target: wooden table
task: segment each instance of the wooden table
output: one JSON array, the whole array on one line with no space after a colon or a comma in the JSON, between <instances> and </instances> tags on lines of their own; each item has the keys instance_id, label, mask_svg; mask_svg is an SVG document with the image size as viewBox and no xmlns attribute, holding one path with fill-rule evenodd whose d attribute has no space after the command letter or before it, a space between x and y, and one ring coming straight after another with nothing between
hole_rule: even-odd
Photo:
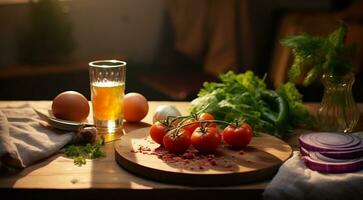
<instances>
[{"instance_id":1,"label":"wooden table","mask_svg":"<svg viewBox=\"0 0 363 200\"><path fill-rule=\"evenodd\" d=\"M112 142L105 145L107 157L93 160L87 160L87 164L81 167L75 166L72 159L65 158L62 154L55 155L45 160L13 174L4 174L0 175L0 193L10 193L10 195L18 197L26 197L30 195L37 197L37 199L51 195L52 199L57 198L64 199L68 197L74 198L78 197L96 198L109 197L113 196L122 199L128 197L141 197L164 198L180 199L192 197L199 197L216 199L225 197L226 194L236 194L247 198L260 198L263 191L269 182L269 180L255 183L229 187L192 187L167 184L153 181L138 177L126 171L117 164L114 159L114 151ZM189 102L149 102L149 113L143 121L145 123L131 124L125 123L125 132L127 133L138 128L147 126L152 120L152 115L158 105L164 104L175 105L184 114L188 113ZM26 103L38 108L50 108L51 101L0 101L0 107L11 106L17 106ZM309 110L316 110L318 104L306 104ZM290 144L295 145L296 139L292 139ZM362 111L362 104L359 109Z\"/></svg>"}]
</instances>

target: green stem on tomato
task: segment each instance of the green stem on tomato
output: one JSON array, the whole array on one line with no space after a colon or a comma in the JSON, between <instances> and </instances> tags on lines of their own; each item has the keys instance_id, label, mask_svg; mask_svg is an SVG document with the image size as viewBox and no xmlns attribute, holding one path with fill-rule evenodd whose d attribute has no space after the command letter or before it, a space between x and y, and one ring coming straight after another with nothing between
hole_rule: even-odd
<instances>
[{"instance_id":1,"label":"green stem on tomato","mask_svg":"<svg viewBox=\"0 0 363 200\"><path fill-rule=\"evenodd\" d=\"M188 116L166 116L168 117L164 120L160 120L158 121L164 125L169 127L170 126L176 121L180 119L186 118L190 118L189 114Z\"/></svg>"},{"instance_id":2,"label":"green stem on tomato","mask_svg":"<svg viewBox=\"0 0 363 200\"><path fill-rule=\"evenodd\" d=\"M239 124L231 123L226 121L218 120L200 120L202 121L198 121L185 124L171 128L170 130L174 130L173 129L179 130L185 127L193 124L197 124L212 123L219 123L227 125L236 126Z\"/></svg>"},{"instance_id":3,"label":"green stem on tomato","mask_svg":"<svg viewBox=\"0 0 363 200\"><path fill-rule=\"evenodd\" d=\"M204 120L192 122L184 124L187 120L195 118L196 119L197 119L201 112L195 112L197 113L193 113L190 115L174 117L176 116L167 116L166 120L163 122L162 123L167 126L172 128L170 128L168 131L173 131L172 134L176 137L178 136L179 130L187 126L194 124L201 124L201 129L204 129L201 131L205 131L205 130L210 123L218 123L232 126L237 127L239 126L239 122L237 121L233 123L227 122L228 121L216 120ZM180 125L174 127L171 127L172 125L175 121L182 119L179 123ZM169 120L172 118L173 118L171 121Z\"/></svg>"},{"instance_id":4,"label":"green stem on tomato","mask_svg":"<svg viewBox=\"0 0 363 200\"><path fill-rule=\"evenodd\" d=\"M181 123L182 122L188 119L192 118L192 116L188 115L184 116L181 116L177 117L170 122L170 125L173 125L171 124L180 119L182 119Z\"/></svg>"},{"instance_id":5,"label":"green stem on tomato","mask_svg":"<svg viewBox=\"0 0 363 200\"><path fill-rule=\"evenodd\" d=\"M178 117L174 116L167 116L166 121L167 125L170 125L170 119L173 118L174 118L174 119Z\"/></svg>"}]
</instances>

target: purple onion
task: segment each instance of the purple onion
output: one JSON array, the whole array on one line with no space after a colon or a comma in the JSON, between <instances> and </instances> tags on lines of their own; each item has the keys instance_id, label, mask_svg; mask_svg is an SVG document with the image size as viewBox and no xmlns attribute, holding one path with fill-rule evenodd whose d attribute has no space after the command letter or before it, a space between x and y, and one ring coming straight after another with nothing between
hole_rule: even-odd
<instances>
[{"instance_id":1,"label":"purple onion","mask_svg":"<svg viewBox=\"0 0 363 200\"><path fill-rule=\"evenodd\" d=\"M325 173L342 173L358 171L363 169L363 144L362 139L356 136L344 134L336 133L321 132L317 133L314 133L302 135L299 138L300 148L300 152L305 163L307 167L314 170Z\"/></svg>"},{"instance_id":2,"label":"purple onion","mask_svg":"<svg viewBox=\"0 0 363 200\"><path fill-rule=\"evenodd\" d=\"M353 172L358 171L363 169L363 157L358 158L354 159L336 159L327 157L319 153L315 152L311 152L310 151L309 156L303 156L302 158L304 159L306 166L313 170L314 170L325 173L342 173Z\"/></svg>"},{"instance_id":3,"label":"purple onion","mask_svg":"<svg viewBox=\"0 0 363 200\"><path fill-rule=\"evenodd\" d=\"M302 135L299 138L299 142L301 146L310 151L324 152L339 151L347 151L362 150L363 152L363 143L362 141L359 137L352 135L335 133L321 132L317 132L319 133L314 133Z\"/></svg>"}]
</instances>

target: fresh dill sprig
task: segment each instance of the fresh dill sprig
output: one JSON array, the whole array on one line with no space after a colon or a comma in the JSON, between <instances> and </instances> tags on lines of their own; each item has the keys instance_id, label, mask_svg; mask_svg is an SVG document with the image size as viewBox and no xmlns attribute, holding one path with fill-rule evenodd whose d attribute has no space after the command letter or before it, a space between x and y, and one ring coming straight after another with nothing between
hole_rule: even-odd
<instances>
[{"instance_id":1,"label":"fresh dill sprig","mask_svg":"<svg viewBox=\"0 0 363 200\"><path fill-rule=\"evenodd\" d=\"M338 29L337 29L329 35L325 37L321 36L313 36L306 34L288 36L281 41L282 45L292 49L294 60L292 65L288 73L290 80L295 81L303 74L305 73L304 82L302 83L306 86L310 84L325 73L337 76L342 76L352 71L353 67L351 60L355 54L356 48L355 43L345 48L344 43L347 32L347 26L344 22L340 22Z\"/></svg>"},{"instance_id":2,"label":"fresh dill sprig","mask_svg":"<svg viewBox=\"0 0 363 200\"><path fill-rule=\"evenodd\" d=\"M74 160L74 164L78 166L81 166L86 164L86 159L93 159L103 157L106 155L104 149L103 151L102 147L104 144L104 140L101 140L93 144L88 143L84 146L70 145L65 148L65 154L66 156L71 158Z\"/></svg>"}]
</instances>

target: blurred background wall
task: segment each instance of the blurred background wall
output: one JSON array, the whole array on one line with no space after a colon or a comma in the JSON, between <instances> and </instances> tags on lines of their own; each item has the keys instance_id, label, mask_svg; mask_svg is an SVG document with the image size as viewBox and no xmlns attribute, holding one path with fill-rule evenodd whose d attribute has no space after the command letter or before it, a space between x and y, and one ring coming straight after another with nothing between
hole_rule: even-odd
<instances>
[{"instance_id":1,"label":"blurred background wall","mask_svg":"<svg viewBox=\"0 0 363 200\"><path fill-rule=\"evenodd\" d=\"M141 63L150 64L156 55L160 42L163 20L165 16L165 8L163 0L139 0L135 1L131 0L71 0L67 1L61 1L62 8L69 18L72 26L75 45L74 51L72 56L74 61L82 61L97 58L118 57L127 55L129 59L140 61ZM30 11L31 7L27 0L22 3L13 3L9 0L8 3L0 3L0 62L0 67L11 65L20 64L17 56L20 39L29 31L31 25L30 16Z\"/></svg>"},{"instance_id":2,"label":"blurred background wall","mask_svg":"<svg viewBox=\"0 0 363 200\"><path fill-rule=\"evenodd\" d=\"M273 74L277 70L272 70L275 66L274 61L279 54L275 53L282 22L286 17L293 13L300 13L302 17L315 13L331 14L342 12L358 1L319 0L315 1L293 0L239 0L213 1L143 0L66 0L62 1L50 0L27 1L23 0L0 0L0 91L0 99L51 99L60 92L66 90L77 90L89 97L88 75L87 62L98 59L122 59L128 61L127 91L137 91L142 93L151 100L188 100L193 99L204 80L215 80L218 74L230 69L241 72L247 69L251 69L261 76L266 73ZM213 40L207 40L216 26L224 26L229 23L233 23L233 38L232 42L235 46L233 66L227 66L220 62L225 68L210 73L206 68L207 51L213 45ZM200 40L194 41L204 41L199 47L199 55L194 58L177 48L176 41L177 37L184 39L190 37L188 30L194 30L206 33L199 36ZM60 49L68 40L72 47L63 57L37 62L24 61L21 55L29 55L38 50L40 55L51 54L49 49L42 53L39 49L44 49L44 45ZM59 7L54 8L59 16L54 18L43 16L39 23L45 26L34 31L34 6L49 1L54 3ZM48 36L38 38L41 47L34 44L24 46L24 42L33 31L38 33L45 30L49 31ZM234 14L228 17L227 13L217 13L210 19L211 12L215 12L212 4L218 8L231 9ZM60 29L52 29L52 26L60 27L69 24L69 31L59 36ZM212 56L212 61L229 50L223 49L217 49ZM199 30L201 26L191 26L199 20L201 25L207 24L206 30ZM308 95L310 100L319 100L320 96ZM276 85L276 80L269 80L271 88ZM63 42L53 43L55 38L63 38ZM214 31L223 38L224 32ZM334 17L331 21L333 28L336 22ZM183 35L178 34L177 30L184 30ZM207 13L201 17L202 9ZM53 16L50 12L44 16ZM222 41L228 41L226 36ZM22 53L25 47L27 53ZM62 55L60 51L53 51ZM54 33L54 38L50 37Z\"/></svg>"}]
</instances>

